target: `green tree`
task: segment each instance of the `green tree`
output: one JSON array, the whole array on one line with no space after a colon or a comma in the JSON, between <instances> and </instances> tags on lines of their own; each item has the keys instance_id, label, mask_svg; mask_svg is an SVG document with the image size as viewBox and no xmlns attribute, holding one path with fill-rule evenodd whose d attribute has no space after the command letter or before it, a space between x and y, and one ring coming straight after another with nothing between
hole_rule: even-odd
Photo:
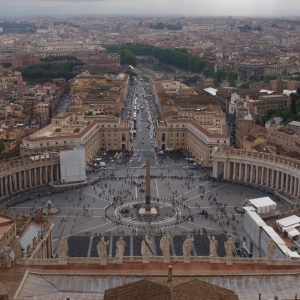
<instances>
[{"instance_id":1,"label":"green tree","mask_svg":"<svg viewBox=\"0 0 300 300\"><path fill-rule=\"evenodd\" d=\"M240 88L245 89L249 89L250 88L250 84L248 81L244 83L240 86Z\"/></svg>"},{"instance_id":2,"label":"green tree","mask_svg":"<svg viewBox=\"0 0 300 300\"><path fill-rule=\"evenodd\" d=\"M121 57L121 64L124 65L132 65L134 68L137 64L137 60L135 54L130 50L120 50L119 53Z\"/></svg>"},{"instance_id":3,"label":"green tree","mask_svg":"<svg viewBox=\"0 0 300 300\"><path fill-rule=\"evenodd\" d=\"M277 76L275 75L268 74L264 76L264 82L267 83L268 83L272 80L276 80L277 78Z\"/></svg>"},{"instance_id":4,"label":"green tree","mask_svg":"<svg viewBox=\"0 0 300 300\"><path fill-rule=\"evenodd\" d=\"M226 78L227 74L228 73L224 70L217 70L217 72L215 72L214 76L216 80L220 83Z\"/></svg>"},{"instance_id":5,"label":"green tree","mask_svg":"<svg viewBox=\"0 0 300 300\"><path fill-rule=\"evenodd\" d=\"M5 147L5 146L2 139L0 139L0 154L4 151Z\"/></svg>"},{"instance_id":6,"label":"green tree","mask_svg":"<svg viewBox=\"0 0 300 300\"><path fill-rule=\"evenodd\" d=\"M228 80L230 81L231 80L235 80L235 82L238 78L238 73L236 72L229 72L228 75Z\"/></svg>"},{"instance_id":7,"label":"green tree","mask_svg":"<svg viewBox=\"0 0 300 300\"><path fill-rule=\"evenodd\" d=\"M236 81L233 79L229 79L229 86L232 87L236 87Z\"/></svg>"},{"instance_id":8,"label":"green tree","mask_svg":"<svg viewBox=\"0 0 300 300\"><path fill-rule=\"evenodd\" d=\"M291 108L290 106L291 112L292 114L296 114L296 98L297 98L296 94L293 93L290 95L292 100L291 101Z\"/></svg>"},{"instance_id":9,"label":"green tree","mask_svg":"<svg viewBox=\"0 0 300 300\"><path fill-rule=\"evenodd\" d=\"M299 75L295 77L295 79L296 81L300 81L300 75Z\"/></svg>"},{"instance_id":10,"label":"green tree","mask_svg":"<svg viewBox=\"0 0 300 300\"><path fill-rule=\"evenodd\" d=\"M207 67L204 67L203 69L203 73L205 77L213 77L214 73L214 72L211 68Z\"/></svg>"},{"instance_id":11,"label":"green tree","mask_svg":"<svg viewBox=\"0 0 300 300\"><path fill-rule=\"evenodd\" d=\"M255 82L259 82L260 81L260 77L258 75L254 74L249 77L249 81L253 82L251 83Z\"/></svg>"}]
</instances>

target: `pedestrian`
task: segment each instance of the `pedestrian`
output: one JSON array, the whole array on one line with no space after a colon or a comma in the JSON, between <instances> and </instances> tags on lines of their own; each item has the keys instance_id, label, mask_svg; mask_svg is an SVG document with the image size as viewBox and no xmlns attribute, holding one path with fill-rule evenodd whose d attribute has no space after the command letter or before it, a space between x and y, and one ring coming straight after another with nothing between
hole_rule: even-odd
<instances>
[{"instance_id":1,"label":"pedestrian","mask_svg":"<svg viewBox=\"0 0 300 300\"><path fill-rule=\"evenodd\" d=\"M259 300L261 300L261 293L259 293Z\"/></svg>"}]
</instances>

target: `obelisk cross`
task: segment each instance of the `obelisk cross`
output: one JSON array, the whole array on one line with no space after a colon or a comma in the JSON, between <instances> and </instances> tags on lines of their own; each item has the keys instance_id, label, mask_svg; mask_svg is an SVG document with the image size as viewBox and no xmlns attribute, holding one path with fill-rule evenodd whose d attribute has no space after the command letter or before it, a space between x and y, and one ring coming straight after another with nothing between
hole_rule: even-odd
<instances>
[{"instance_id":1,"label":"obelisk cross","mask_svg":"<svg viewBox=\"0 0 300 300\"><path fill-rule=\"evenodd\" d=\"M146 188L145 205L145 209L146 211L150 211L151 210L150 197L151 197L150 194L150 160L149 156L146 160Z\"/></svg>"}]
</instances>

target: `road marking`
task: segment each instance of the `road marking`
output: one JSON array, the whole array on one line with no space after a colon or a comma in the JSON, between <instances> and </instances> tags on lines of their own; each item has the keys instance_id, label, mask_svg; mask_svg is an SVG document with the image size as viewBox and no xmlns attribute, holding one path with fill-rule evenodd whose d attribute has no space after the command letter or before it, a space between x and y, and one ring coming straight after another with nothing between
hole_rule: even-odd
<instances>
[{"instance_id":1,"label":"road marking","mask_svg":"<svg viewBox=\"0 0 300 300\"><path fill-rule=\"evenodd\" d=\"M81 233L86 232L93 229L101 227L105 225L111 224L113 222L108 221L108 222L101 225L99 225L94 227L88 228L84 230L71 234L65 236L63 237L75 236L73 235L78 235L78 233ZM57 239L53 239L53 242L59 240Z\"/></svg>"},{"instance_id":2,"label":"road marking","mask_svg":"<svg viewBox=\"0 0 300 300\"><path fill-rule=\"evenodd\" d=\"M159 198L158 186L156 178L155 180L156 186L157 198Z\"/></svg>"},{"instance_id":3,"label":"road marking","mask_svg":"<svg viewBox=\"0 0 300 300\"><path fill-rule=\"evenodd\" d=\"M226 186L228 184L224 184L226 185L223 185L214 189L204 193L203 195L207 194L222 187ZM184 201L187 202L196 198L200 197L201 196L196 196L187 200Z\"/></svg>"},{"instance_id":4,"label":"road marking","mask_svg":"<svg viewBox=\"0 0 300 300\"><path fill-rule=\"evenodd\" d=\"M189 190L186 192L176 197L175 199L179 199L177 198L181 197L186 194L200 187L200 185L196 187L190 190ZM204 184L208 182L209 181L205 182ZM186 201L188 201L187 199Z\"/></svg>"},{"instance_id":5,"label":"road marking","mask_svg":"<svg viewBox=\"0 0 300 300\"><path fill-rule=\"evenodd\" d=\"M103 198L101 198L95 194L96 195L89 194L91 193L83 192L82 193L86 194L95 198L99 198L98 199L106 201L110 203L114 203L111 201L107 200ZM110 197L111 195L107 193ZM101 190L97 189L98 190L102 192ZM79 191L78 189L77 191Z\"/></svg>"}]
</instances>

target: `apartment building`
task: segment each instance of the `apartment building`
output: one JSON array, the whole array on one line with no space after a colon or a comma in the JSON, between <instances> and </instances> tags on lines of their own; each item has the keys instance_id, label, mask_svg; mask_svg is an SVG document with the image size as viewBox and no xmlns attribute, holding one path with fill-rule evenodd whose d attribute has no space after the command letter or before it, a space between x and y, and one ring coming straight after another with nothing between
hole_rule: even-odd
<instances>
[{"instance_id":1,"label":"apartment building","mask_svg":"<svg viewBox=\"0 0 300 300\"><path fill-rule=\"evenodd\" d=\"M116 75L108 75L104 74L96 75L92 75L88 72L83 72L83 73L75 77L72 81L70 96L70 100L71 104L76 104L89 105L92 110L96 110L101 113L108 114L113 114L120 115L124 100L126 99L129 81L129 76L126 74L120 73Z\"/></svg>"},{"instance_id":2,"label":"apartment building","mask_svg":"<svg viewBox=\"0 0 300 300\"><path fill-rule=\"evenodd\" d=\"M165 150L186 149L194 158L197 162L207 166L212 166L212 155L214 148L220 145L230 145L230 139L226 132L226 117L219 107L211 106L209 111L200 111L188 109L183 109L179 111L177 116L172 116L168 117L163 121L157 122L156 137L156 142L158 150Z\"/></svg>"},{"instance_id":3,"label":"apartment building","mask_svg":"<svg viewBox=\"0 0 300 300\"><path fill-rule=\"evenodd\" d=\"M51 56L57 56L72 55L76 56L80 54L90 54L94 53L100 48L102 48L98 42L91 43L79 42L42 42L40 43L35 43L31 45L31 49L30 50L34 53L42 57Z\"/></svg>"},{"instance_id":4,"label":"apartment building","mask_svg":"<svg viewBox=\"0 0 300 300\"><path fill-rule=\"evenodd\" d=\"M98 152L100 149L109 150L130 150L130 127L127 121L121 121L119 117L100 115L86 115L83 113L78 112L76 113L64 113L52 118L51 123L47 126L31 135L24 138L20 148L21 155L33 155L46 152L59 151L69 149L69 145L73 142L76 142L85 147L86 161L88 164Z\"/></svg>"},{"instance_id":5,"label":"apartment building","mask_svg":"<svg viewBox=\"0 0 300 300\"><path fill-rule=\"evenodd\" d=\"M290 122L291 126L286 126L286 127L279 125L271 124L267 131L266 138L267 145L275 146L280 149L277 149L287 153L294 152L300 152L300 138L299 129L294 131L293 127L295 127L295 123L299 124L297 127L300 126L300 121L298 122L292 121L294 122Z\"/></svg>"},{"instance_id":6,"label":"apartment building","mask_svg":"<svg viewBox=\"0 0 300 300\"><path fill-rule=\"evenodd\" d=\"M261 117L269 110L275 111L281 109L288 107L290 104L290 100L289 96L285 95L263 95L265 96L260 96L260 100L249 100L249 101L253 106L255 108L255 112Z\"/></svg>"}]
</instances>

